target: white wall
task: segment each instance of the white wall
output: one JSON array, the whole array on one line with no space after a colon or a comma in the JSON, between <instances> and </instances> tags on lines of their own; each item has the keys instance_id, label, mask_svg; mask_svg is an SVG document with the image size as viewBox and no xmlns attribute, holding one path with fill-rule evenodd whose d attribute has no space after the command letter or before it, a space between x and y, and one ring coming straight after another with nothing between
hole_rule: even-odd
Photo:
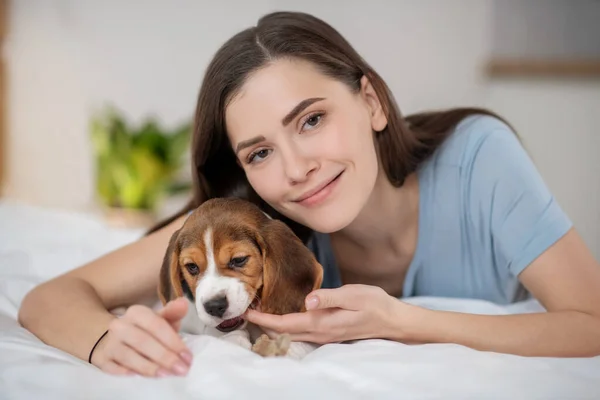
<instances>
[{"instance_id":1,"label":"white wall","mask_svg":"<svg viewBox=\"0 0 600 400\"><path fill-rule=\"evenodd\" d=\"M18 200L49 206L80 209L91 206L93 193L91 157L87 139L87 125L91 112L106 102L113 102L135 120L157 112L166 123L176 123L192 115L202 74L213 53L232 34L254 23L261 14L278 9L309 11L325 19L344 34L389 83L404 114L422 109L464 105L489 105L514 121L548 183L595 253L600 259L599 180L596 170L598 163L591 158L600 150L597 131L600 125L598 85L571 83L487 82L480 72L492 48L492 0L354 1L347 2L306 0L301 2L289 0L221 1L14 0L11 12L11 32L5 54L9 71L9 160L6 194Z\"/></svg>"},{"instance_id":2,"label":"white wall","mask_svg":"<svg viewBox=\"0 0 600 400\"><path fill-rule=\"evenodd\" d=\"M551 190L599 261L600 259L600 162L597 158L600 152L600 81L568 80L559 81L537 80L532 81L499 79L489 83L486 95L486 106L494 109L507 118L522 137L524 144Z\"/></svg>"},{"instance_id":3,"label":"white wall","mask_svg":"<svg viewBox=\"0 0 600 400\"><path fill-rule=\"evenodd\" d=\"M425 107L477 102L482 98L482 86L472 71L482 62L486 52L485 23L488 2L475 0L439 1L372 1L366 8L363 1L337 2L305 1L299 6L297 1L183 1L15 0L12 9L11 34L6 52L9 71L9 161L6 194L20 200L44 205L73 208L89 207L92 196L92 166L87 134L87 126L90 113L105 102L113 102L135 120L151 113L158 113L168 123L175 123L192 115L203 72L212 55L227 38L239 30L254 24L259 16L276 8L310 11L327 20L349 38L389 82L401 106L407 111Z\"/></svg>"},{"instance_id":4,"label":"white wall","mask_svg":"<svg viewBox=\"0 0 600 400\"><path fill-rule=\"evenodd\" d=\"M598 259L600 259L600 163L596 158L600 150L600 81L587 79L537 79L493 79L486 84L485 104L501 113L514 124L548 185ZM596 0L547 0L543 2L516 0L494 0L491 7L492 23L491 53L500 59L513 58L579 60L600 58L600 2Z\"/></svg>"}]
</instances>

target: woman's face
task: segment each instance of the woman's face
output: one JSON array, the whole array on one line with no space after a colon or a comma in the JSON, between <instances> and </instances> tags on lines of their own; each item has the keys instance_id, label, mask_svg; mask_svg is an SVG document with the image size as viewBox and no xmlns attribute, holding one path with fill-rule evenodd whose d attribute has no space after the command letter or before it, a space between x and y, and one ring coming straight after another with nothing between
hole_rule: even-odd
<instances>
[{"instance_id":1,"label":"woman's face","mask_svg":"<svg viewBox=\"0 0 600 400\"><path fill-rule=\"evenodd\" d=\"M352 222L364 206L372 191L379 171L373 133L383 129L387 123L375 93L367 80L363 77L360 93L354 93L345 85L324 75L307 62L295 60L278 60L250 75L226 110L226 126L231 145L253 188L271 206L288 217L317 231L327 233L340 230Z\"/></svg>"}]
</instances>

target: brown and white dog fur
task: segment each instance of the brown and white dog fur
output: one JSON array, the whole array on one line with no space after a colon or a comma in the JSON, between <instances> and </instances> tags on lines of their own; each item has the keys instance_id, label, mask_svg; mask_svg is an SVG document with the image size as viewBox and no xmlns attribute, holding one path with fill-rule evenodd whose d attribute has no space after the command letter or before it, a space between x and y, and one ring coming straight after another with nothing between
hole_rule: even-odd
<instances>
[{"instance_id":1,"label":"brown and white dog fur","mask_svg":"<svg viewBox=\"0 0 600 400\"><path fill-rule=\"evenodd\" d=\"M262 333L262 329L241 318L248 308L257 308L263 312L281 315L305 311L305 297L313 290L321 286L324 271L312 253L293 232L289 227L282 222L271 218L252 203L236 198L218 198L206 201L191 213L180 230L172 235L161 267L158 293L163 305L175 298L184 296L189 299L188 313L182 322L182 330L194 334L206 334L224 339L249 349ZM317 346L311 343L292 342L287 355L298 360Z\"/></svg>"}]
</instances>

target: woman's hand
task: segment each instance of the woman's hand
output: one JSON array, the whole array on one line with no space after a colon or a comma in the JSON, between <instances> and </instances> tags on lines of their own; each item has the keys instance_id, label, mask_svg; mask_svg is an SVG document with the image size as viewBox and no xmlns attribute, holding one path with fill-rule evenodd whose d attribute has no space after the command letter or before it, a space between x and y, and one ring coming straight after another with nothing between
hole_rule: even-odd
<instances>
[{"instance_id":1,"label":"woman's hand","mask_svg":"<svg viewBox=\"0 0 600 400\"><path fill-rule=\"evenodd\" d=\"M402 337L401 319L406 319L398 312L405 307L408 312L412 307L387 294L384 290L376 286L360 285L346 285L336 289L320 289L313 292L306 299L307 312L282 315L265 314L254 310L247 310L247 320L260 326L270 335L281 333L289 333L292 341L304 341L322 344L351 340L373 338L385 338L396 339Z\"/></svg>"},{"instance_id":2,"label":"woman's hand","mask_svg":"<svg viewBox=\"0 0 600 400\"><path fill-rule=\"evenodd\" d=\"M172 375L186 375L192 362L192 355L185 345L178 333L181 321L187 311L187 301L181 298L172 301L165 305L158 313L145 306L139 305L130 306L122 318L112 320L107 334L100 342L92 354L91 362L105 372L118 375L133 374L162 377Z\"/></svg>"}]
</instances>

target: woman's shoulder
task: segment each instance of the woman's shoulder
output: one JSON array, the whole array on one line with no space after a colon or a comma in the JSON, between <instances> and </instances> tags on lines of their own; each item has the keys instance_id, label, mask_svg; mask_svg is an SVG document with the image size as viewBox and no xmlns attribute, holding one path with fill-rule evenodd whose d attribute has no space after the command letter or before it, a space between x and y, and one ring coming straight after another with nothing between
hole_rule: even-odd
<instances>
[{"instance_id":1,"label":"woman's shoulder","mask_svg":"<svg viewBox=\"0 0 600 400\"><path fill-rule=\"evenodd\" d=\"M452 199L456 199L456 208L449 207L439 208L450 212L454 212L472 229L479 229L477 238L492 238L487 242L494 244L489 254L494 254L496 264L506 266L516 276L534 259L571 228L572 223L555 198L546 184L543 177L517 135L508 124L497 118L490 116L477 115L466 118L457 127L440 149L434 162L430 163L424 182L432 188L426 191L444 197L444 205L452 204Z\"/></svg>"},{"instance_id":2,"label":"woman's shoulder","mask_svg":"<svg viewBox=\"0 0 600 400\"><path fill-rule=\"evenodd\" d=\"M498 158L505 157L507 151L511 153L523 151L520 141L516 133L510 126L500 119L489 115L478 114L469 116L458 123L454 130L440 147L434 156L435 163L448 166L463 167L467 167L472 166L478 155L484 147L490 146L492 141L496 145L501 144L500 148L503 152L496 153Z\"/></svg>"}]
</instances>

